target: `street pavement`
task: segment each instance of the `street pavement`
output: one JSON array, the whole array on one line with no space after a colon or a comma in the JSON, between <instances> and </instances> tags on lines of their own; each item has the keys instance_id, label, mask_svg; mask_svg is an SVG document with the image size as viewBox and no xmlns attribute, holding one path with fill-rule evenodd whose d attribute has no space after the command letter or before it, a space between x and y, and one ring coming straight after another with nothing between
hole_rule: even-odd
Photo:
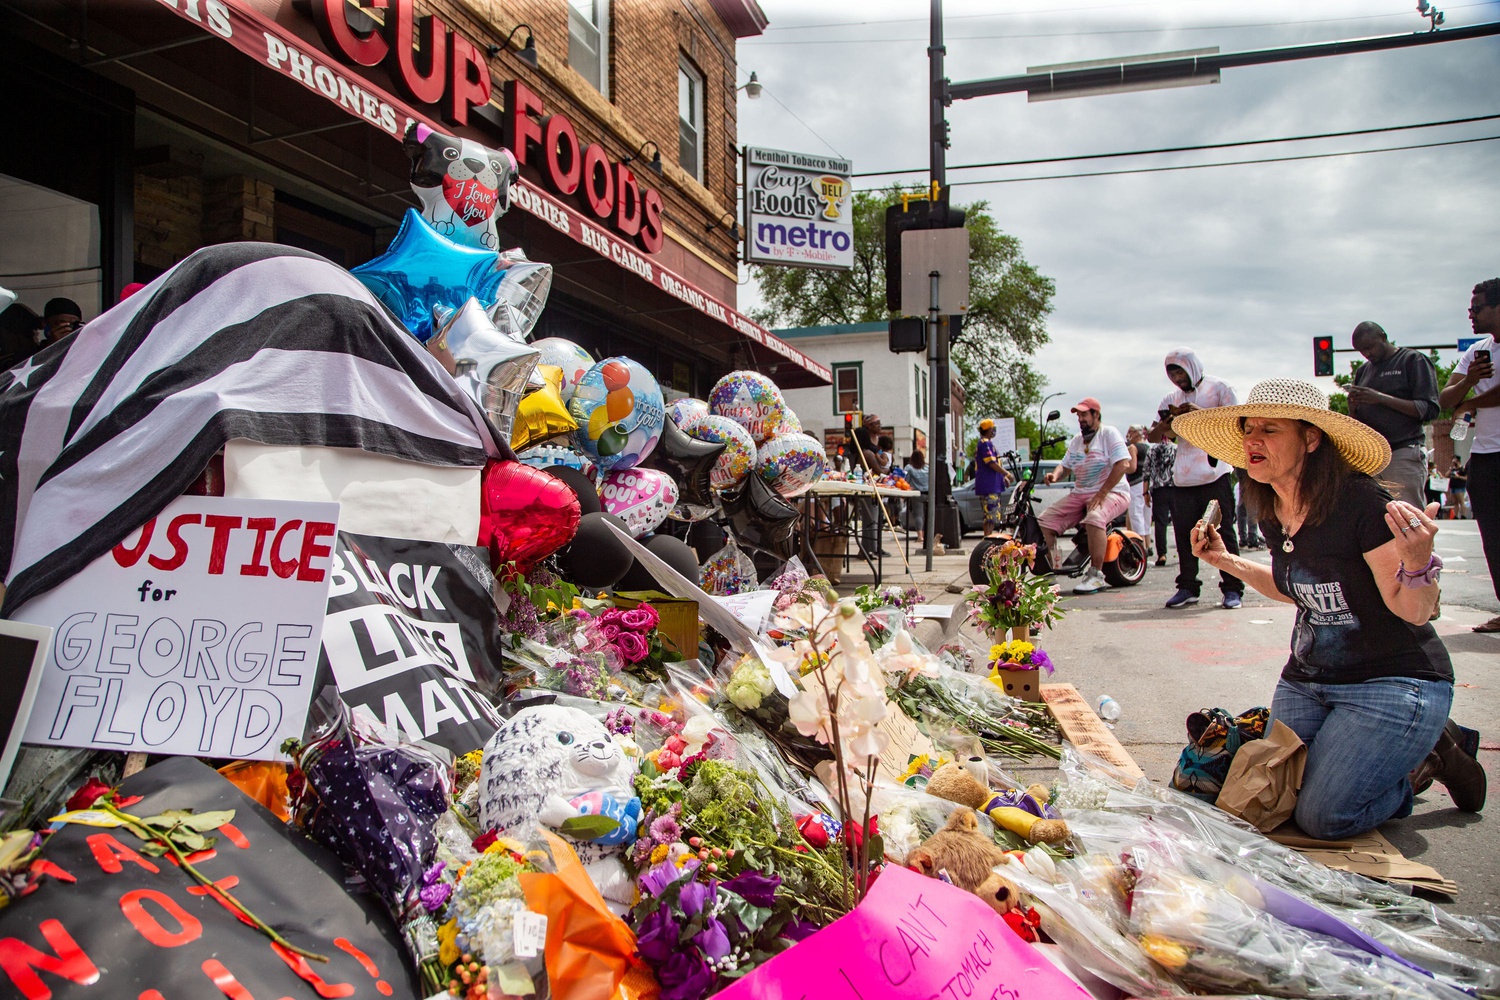
<instances>
[{"instance_id":1,"label":"street pavement","mask_svg":"<svg viewBox=\"0 0 1500 1000\"><path fill-rule=\"evenodd\" d=\"M1068 598L1064 621L1039 639L1057 666L1056 679L1073 683L1088 703L1107 693L1121 705L1115 734L1152 781L1167 784L1186 738L1184 718L1198 708L1221 707L1234 713L1268 703L1286 657L1294 615L1294 607L1248 592L1241 610L1219 608L1218 574L1204 566L1203 602L1182 610L1165 610L1178 569L1174 551L1166 568L1151 568L1139 586ZM1434 623L1453 659L1457 681L1452 718L1481 732L1480 757L1495 793L1488 816L1458 812L1438 783L1418 799L1413 816L1383 824L1380 831L1408 856L1430 865L1460 885L1456 900L1433 897L1456 912L1500 916L1500 803L1500 635L1473 634L1469 628L1500 612L1473 521L1441 522L1436 551L1444 558L1442 617ZM885 584L917 585L928 600L954 602L961 598L947 590L967 585L967 552L977 538L970 536L963 554L937 557L932 573L924 573L921 556L913 556L913 575L902 573L900 559L886 561ZM930 643L955 628L975 650L988 649L988 639L955 620L946 630L930 622L918 636ZM1454 945L1500 964L1500 945ZM846 593L871 577L852 568L839 589ZM1245 554L1269 565L1270 555L1263 549ZM887 534L886 548L895 553L897 540ZM1065 596L1073 581L1060 580Z\"/></svg>"}]
</instances>

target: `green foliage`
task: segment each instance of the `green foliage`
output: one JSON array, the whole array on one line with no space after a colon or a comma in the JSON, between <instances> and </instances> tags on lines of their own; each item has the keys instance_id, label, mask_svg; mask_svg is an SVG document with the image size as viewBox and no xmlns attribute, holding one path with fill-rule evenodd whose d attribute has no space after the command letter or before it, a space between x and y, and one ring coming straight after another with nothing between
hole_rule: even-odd
<instances>
[{"instance_id":1,"label":"green foliage","mask_svg":"<svg viewBox=\"0 0 1500 1000\"><path fill-rule=\"evenodd\" d=\"M951 346L955 377L965 386L967 413L988 416L1022 413L1039 399L1046 378L1031 365L1030 356L1049 341L1045 323L1056 290L1053 280L1040 274L1023 256L1020 240L1001 231L984 200L964 205L971 246L970 308L960 333ZM885 321L891 317L885 307L886 270L884 229L885 207L900 200L903 189L894 185L882 191L859 191L853 197L854 265L850 271L831 271L768 265L752 265L766 305L752 313L757 321L770 326L807 326Z\"/></svg>"}]
</instances>

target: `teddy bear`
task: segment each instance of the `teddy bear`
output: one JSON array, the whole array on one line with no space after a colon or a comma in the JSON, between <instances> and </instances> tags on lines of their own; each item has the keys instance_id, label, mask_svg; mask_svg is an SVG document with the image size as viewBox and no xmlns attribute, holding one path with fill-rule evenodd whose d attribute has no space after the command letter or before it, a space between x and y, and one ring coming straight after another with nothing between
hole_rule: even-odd
<instances>
[{"instance_id":1,"label":"teddy bear","mask_svg":"<svg viewBox=\"0 0 1500 1000\"><path fill-rule=\"evenodd\" d=\"M1058 843L1068 838L1069 830L1066 823L1048 803L1048 793L1042 785L1033 785L1024 792L1016 790L993 792L969 770L959 764L950 762L942 766L929 778L925 789L927 793L968 807L986 815L998 826L1015 833L1031 843Z\"/></svg>"},{"instance_id":2,"label":"teddy bear","mask_svg":"<svg viewBox=\"0 0 1500 1000\"><path fill-rule=\"evenodd\" d=\"M521 831L534 822L557 830L574 817L596 815L617 821L611 830L587 840L570 839L591 878L605 898L627 906L634 902L635 888L622 863L623 852L636 841L642 806L631 785L637 766L601 723L579 708L545 704L521 709L505 722L485 746L478 785L479 823L484 830Z\"/></svg>"},{"instance_id":3,"label":"teddy bear","mask_svg":"<svg viewBox=\"0 0 1500 1000\"><path fill-rule=\"evenodd\" d=\"M976 813L970 808L958 808L950 815L946 825L909 853L904 862L905 866L929 877L942 877L943 873L951 883L977 895L1003 917L1019 905L1019 891L1015 884L994 870L1004 862L1008 853L979 829Z\"/></svg>"}]
</instances>

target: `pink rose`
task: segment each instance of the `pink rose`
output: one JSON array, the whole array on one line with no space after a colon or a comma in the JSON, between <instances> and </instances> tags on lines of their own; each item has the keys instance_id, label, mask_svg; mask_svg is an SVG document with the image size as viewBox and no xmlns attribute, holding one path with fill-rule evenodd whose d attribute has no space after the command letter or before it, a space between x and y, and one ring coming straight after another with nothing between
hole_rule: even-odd
<instances>
[{"instance_id":1,"label":"pink rose","mask_svg":"<svg viewBox=\"0 0 1500 1000\"><path fill-rule=\"evenodd\" d=\"M598 628L599 633L604 640L613 644L617 644L617 640L622 634L630 634L623 631L618 624L612 623L607 623Z\"/></svg>"},{"instance_id":2,"label":"pink rose","mask_svg":"<svg viewBox=\"0 0 1500 1000\"><path fill-rule=\"evenodd\" d=\"M612 641L628 663L635 664L646 658L650 648L645 638L639 634L634 632L621 631Z\"/></svg>"},{"instance_id":3,"label":"pink rose","mask_svg":"<svg viewBox=\"0 0 1500 1000\"><path fill-rule=\"evenodd\" d=\"M647 604L642 604L635 608L624 612L620 618L621 625L635 632L646 632L656 627L659 621L659 615L654 608Z\"/></svg>"},{"instance_id":4,"label":"pink rose","mask_svg":"<svg viewBox=\"0 0 1500 1000\"><path fill-rule=\"evenodd\" d=\"M625 612L617 608L610 608L604 612L596 619L599 624L619 624Z\"/></svg>"}]
</instances>

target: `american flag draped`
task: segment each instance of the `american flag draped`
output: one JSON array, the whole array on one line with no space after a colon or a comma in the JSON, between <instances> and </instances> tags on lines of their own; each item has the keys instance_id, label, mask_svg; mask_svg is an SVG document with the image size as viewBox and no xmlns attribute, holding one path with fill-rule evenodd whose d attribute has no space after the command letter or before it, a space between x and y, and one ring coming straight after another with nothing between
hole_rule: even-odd
<instances>
[{"instance_id":1,"label":"american flag draped","mask_svg":"<svg viewBox=\"0 0 1500 1000\"><path fill-rule=\"evenodd\" d=\"M480 409L351 274L319 256L285 246L241 242L202 249L70 337L0 375L0 569L7 587L1 616L57 585L117 544L187 488L228 439L243 437L260 443L354 448L431 465L473 467L510 453Z\"/></svg>"}]
</instances>

